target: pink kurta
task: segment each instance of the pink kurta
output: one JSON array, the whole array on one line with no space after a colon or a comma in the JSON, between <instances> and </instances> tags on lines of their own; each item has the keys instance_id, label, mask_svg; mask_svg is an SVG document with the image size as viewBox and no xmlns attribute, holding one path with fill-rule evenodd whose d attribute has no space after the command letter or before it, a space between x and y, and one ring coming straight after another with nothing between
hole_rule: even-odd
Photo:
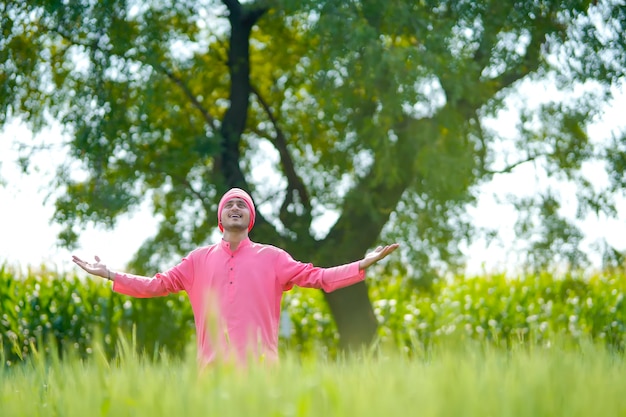
<instances>
[{"instance_id":1,"label":"pink kurta","mask_svg":"<svg viewBox=\"0 0 626 417\"><path fill-rule=\"evenodd\" d=\"M244 362L250 355L257 358L264 357L269 360L276 360L278 353L278 334L282 293L295 286L323 289L326 293L364 280L365 273L356 262L331 268L321 268L294 260L287 252L274 246L259 244L246 239L240 243L236 251L231 251L229 243L223 240L218 244L199 248L193 251L173 268L152 278L120 273L116 274L113 288L116 292L136 297L154 297L182 291L188 292L195 319L199 359L204 363L213 361L217 356L232 357Z\"/></svg>"}]
</instances>

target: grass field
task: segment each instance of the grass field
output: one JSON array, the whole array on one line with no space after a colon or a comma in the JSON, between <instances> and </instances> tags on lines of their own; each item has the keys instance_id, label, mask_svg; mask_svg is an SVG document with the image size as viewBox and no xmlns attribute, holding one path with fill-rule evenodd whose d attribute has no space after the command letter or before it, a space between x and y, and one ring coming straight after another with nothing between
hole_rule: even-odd
<instances>
[{"instance_id":1,"label":"grass field","mask_svg":"<svg viewBox=\"0 0 626 417\"><path fill-rule=\"evenodd\" d=\"M575 347L522 347L508 351L481 346L443 347L412 358L380 354L335 361L316 359L299 360L289 356L283 357L280 364L269 367L251 366L245 369L217 366L200 373L193 361L146 361L131 353L110 364L96 351L88 361L66 359L62 361L37 359L15 367L0 369L0 416L299 416L529 416L626 416L626 368L623 357L596 345L589 344Z\"/></svg>"}]
</instances>

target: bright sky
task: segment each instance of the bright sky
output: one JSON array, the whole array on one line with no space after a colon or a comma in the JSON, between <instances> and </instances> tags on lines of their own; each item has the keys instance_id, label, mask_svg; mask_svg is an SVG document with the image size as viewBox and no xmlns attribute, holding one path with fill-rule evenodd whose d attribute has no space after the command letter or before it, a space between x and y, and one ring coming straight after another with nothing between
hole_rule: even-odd
<instances>
[{"instance_id":1,"label":"bright sky","mask_svg":"<svg viewBox=\"0 0 626 417\"><path fill-rule=\"evenodd\" d=\"M5 186L0 188L0 262L23 269L30 266L36 268L44 264L48 267L64 271L76 268L71 261L71 254L88 257L92 257L97 254L113 268L122 270L143 241L153 233L156 222L146 209L138 211L130 217L121 218L116 229L112 231L90 228L86 229L81 235L78 249L74 253L58 247L56 237L62 227L51 222L54 211L53 199L47 199L48 185L54 173L54 160L65 156L59 151L44 152L30 161L41 168L34 172L23 175L17 163L18 155L17 142L30 142L34 136L23 124L11 123L0 136L0 181L4 181ZM62 135L58 127L44 130L40 136L58 138Z\"/></svg>"},{"instance_id":2,"label":"bright sky","mask_svg":"<svg viewBox=\"0 0 626 417\"><path fill-rule=\"evenodd\" d=\"M16 162L18 157L17 142L32 142L32 135L28 129L19 123L10 123L0 135L0 181L7 182L4 187L0 186L0 263L24 269L28 267L38 268L43 264L60 271L72 271L77 269L70 261L72 253L88 258L99 255L107 265L114 269L122 270L143 241L154 233L156 222L146 208L120 219L115 230L107 231L91 228L85 229L81 235L78 249L71 253L56 246L56 237L61 227L50 222L54 211L53 202L46 199L47 188L55 166L54 161L64 157L63 153L56 151L47 152L32 160L41 170L26 175L21 172ZM493 196L514 190L531 193L536 184L533 180L534 174L530 165L516 170L514 174L498 177L486 187L477 207L469 212L479 225L499 225L504 242L510 242L511 246L492 245L487 248L481 241L468 249L468 273L511 270L516 255L510 253L516 238L512 234L512 226L515 220L515 213L511 208L497 204ZM620 220L588 219L583 223L588 245L599 239L605 239L620 250L626 250L626 202L622 199L619 204ZM591 137L606 138L618 128L626 129L623 112L626 107L626 94L622 94L608 107L602 120L590 129ZM61 134L58 128L51 128L40 134L47 138L59 138ZM598 181L602 182L602 174L597 174ZM596 255L594 261L600 262Z\"/></svg>"}]
</instances>

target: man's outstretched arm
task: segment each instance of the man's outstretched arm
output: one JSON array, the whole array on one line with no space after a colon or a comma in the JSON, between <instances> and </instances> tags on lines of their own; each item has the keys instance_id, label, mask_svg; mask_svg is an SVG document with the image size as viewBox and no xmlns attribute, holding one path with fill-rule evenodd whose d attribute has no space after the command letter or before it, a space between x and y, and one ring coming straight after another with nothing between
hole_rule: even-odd
<instances>
[{"instance_id":1,"label":"man's outstretched arm","mask_svg":"<svg viewBox=\"0 0 626 417\"><path fill-rule=\"evenodd\" d=\"M114 282L113 291L139 298L164 296L170 293L174 293L185 290L190 287L193 276L193 269L192 262L185 259L180 263L167 271L162 273L158 273L152 277L137 275L110 270L101 260L98 256L95 256L95 263L89 263L76 256L72 256L72 261L82 269L90 274L102 277Z\"/></svg>"},{"instance_id":2,"label":"man's outstretched arm","mask_svg":"<svg viewBox=\"0 0 626 417\"><path fill-rule=\"evenodd\" d=\"M305 288L317 288L322 289L326 292L331 292L344 287L352 285L365 279L365 269L384 258L396 250L400 245L395 243L387 246L380 246L360 260L332 267L317 267L309 263L305 263L296 261L286 252L282 250L277 251L278 255L272 262L283 290L288 291L295 285Z\"/></svg>"}]
</instances>

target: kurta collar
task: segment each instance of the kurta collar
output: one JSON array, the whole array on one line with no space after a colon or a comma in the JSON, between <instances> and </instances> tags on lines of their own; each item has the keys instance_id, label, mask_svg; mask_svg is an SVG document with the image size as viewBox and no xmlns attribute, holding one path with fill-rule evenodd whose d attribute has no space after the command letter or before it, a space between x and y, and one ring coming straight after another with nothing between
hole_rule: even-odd
<instances>
[{"instance_id":1,"label":"kurta collar","mask_svg":"<svg viewBox=\"0 0 626 417\"><path fill-rule=\"evenodd\" d=\"M249 237L247 237L239 243L238 248L237 246L237 251L244 247L250 246L251 244ZM222 239L220 243L221 247L226 250L230 252L232 252L230 243Z\"/></svg>"}]
</instances>

